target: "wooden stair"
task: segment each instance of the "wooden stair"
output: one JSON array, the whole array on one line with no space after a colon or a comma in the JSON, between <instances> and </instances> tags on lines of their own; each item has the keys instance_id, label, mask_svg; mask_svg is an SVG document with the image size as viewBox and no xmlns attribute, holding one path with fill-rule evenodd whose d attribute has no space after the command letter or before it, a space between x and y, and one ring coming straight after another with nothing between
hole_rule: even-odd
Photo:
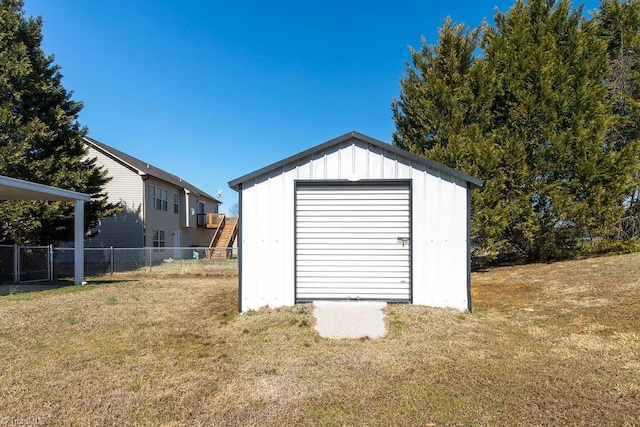
<instances>
[{"instance_id":1,"label":"wooden stair","mask_svg":"<svg viewBox=\"0 0 640 427\"><path fill-rule=\"evenodd\" d=\"M210 249L207 255L209 259L221 259L230 258L232 255L232 247L238 231L238 217L227 217L223 214L219 224L219 225L212 239L209 247Z\"/></svg>"}]
</instances>

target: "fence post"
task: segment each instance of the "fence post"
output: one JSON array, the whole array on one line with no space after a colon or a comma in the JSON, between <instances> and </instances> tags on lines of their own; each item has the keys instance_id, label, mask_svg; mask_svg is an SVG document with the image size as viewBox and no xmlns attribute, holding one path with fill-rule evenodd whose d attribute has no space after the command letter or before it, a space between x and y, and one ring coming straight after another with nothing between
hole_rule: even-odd
<instances>
[{"instance_id":1,"label":"fence post","mask_svg":"<svg viewBox=\"0 0 640 427\"><path fill-rule=\"evenodd\" d=\"M49 277L49 281L53 281L53 248L52 244L50 244L48 250L48 264L49 270L48 268Z\"/></svg>"},{"instance_id":2,"label":"fence post","mask_svg":"<svg viewBox=\"0 0 640 427\"><path fill-rule=\"evenodd\" d=\"M19 263L19 248L17 244L14 244L14 283L19 283L19 278L20 280L19 273L20 266Z\"/></svg>"},{"instance_id":3,"label":"fence post","mask_svg":"<svg viewBox=\"0 0 640 427\"><path fill-rule=\"evenodd\" d=\"M148 251L149 273L153 272L152 271L152 266L151 255L152 257L151 246L150 248L149 246Z\"/></svg>"},{"instance_id":4,"label":"fence post","mask_svg":"<svg viewBox=\"0 0 640 427\"><path fill-rule=\"evenodd\" d=\"M114 272L114 251L113 246L110 246L110 267L111 273L113 276Z\"/></svg>"}]
</instances>

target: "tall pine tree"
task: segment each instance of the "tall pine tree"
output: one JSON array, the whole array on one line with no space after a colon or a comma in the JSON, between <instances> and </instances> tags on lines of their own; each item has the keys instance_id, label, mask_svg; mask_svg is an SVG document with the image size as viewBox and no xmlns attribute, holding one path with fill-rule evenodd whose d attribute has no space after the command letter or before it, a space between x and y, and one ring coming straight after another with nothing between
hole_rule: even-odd
<instances>
[{"instance_id":1,"label":"tall pine tree","mask_svg":"<svg viewBox=\"0 0 640 427\"><path fill-rule=\"evenodd\" d=\"M626 148L630 155L637 158L639 154L637 150L640 139L640 2L633 0L624 1L616 0L603 0L592 21L596 31L606 44L609 57L608 73L605 83L608 103L614 115L614 122L605 137L609 143L621 150ZM635 180L626 202L626 211L620 225L621 236L627 238L640 237L640 170L635 174Z\"/></svg>"},{"instance_id":2,"label":"tall pine tree","mask_svg":"<svg viewBox=\"0 0 640 427\"><path fill-rule=\"evenodd\" d=\"M507 13L496 15L496 25L485 33L485 58L493 69L498 87L493 109L495 142L503 154L503 168L509 172L517 172L505 184L505 195L512 193L517 196L506 204L516 207L510 212L512 225L506 229L504 237L514 251L531 260L554 258L568 252L584 237L601 236L611 232L622 209L622 202L629 187L631 174L636 160L625 148L619 147L603 138L612 124L612 117L606 102L606 93L603 83L608 71L606 46L583 17L581 8L573 10L568 0L532 0L517 2Z\"/></svg>"},{"instance_id":3,"label":"tall pine tree","mask_svg":"<svg viewBox=\"0 0 640 427\"><path fill-rule=\"evenodd\" d=\"M593 25L584 20L581 7L573 10L568 0L518 0L507 13L496 13L494 26L484 26L481 36L446 22L436 47L423 46L421 52L412 51L412 62L401 84L401 99L392 103L396 128L394 143L413 152L478 175L485 180L485 187L474 194L474 213L472 235L485 254L531 260L555 258L570 253L585 237L602 236L612 232L629 189L637 158L631 146L620 146L605 137L614 122L604 83L608 74L607 47ZM481 39L482 55L473 57L477 37Z\"/></svg>"},{"instance_id":4,"label":"tall pine tree","mask_svg":"<svg viewBox=\"0 0 640 427\"><path fill-rule=\"evenodd\" d=\"M495 152L485 136L491 122L492 79L483 60L474 56L474 52L479 46L479 29L470 29L463 25L456 25L448 18L439 31L438 43L432 47L423 38L421 50L410 48L411 62L406 64L406 72L400 82L401 88L400 98L393 100L392 107L396 130L393 135L394 145L474 175L486 178L495 172ZM492 238L502 226L495 221L486 222L480 218L494 205L496 196L499 192L493 185L495 181L487 180L482 192L474 192L472 201L475 220L472 224L473 247L496 246Z\"/></svg>"},{"instance_id":5,"label":"tall pine tree","mask_svg":"<svg viewBox=\"0 0 640 427\"><path fill-rule=\"evenodd\" d=\"M62 75L52 56L45 55L41 48L42 36L42 19L27 18L22 10L23 2L19 0L0 0L0 174L39 183L90 194L93 199L85 206L85 225L88 230L96 225L100 218L117 212L118 207L107 202L103 188L108 179L105 171L97 167L94 159L88 159L86 149L82 139L86 132L76 121L83 104L71 99L72 93L67 92L62 85ZM66 202L0 201L0 243L45 244L73 240L73 204Z\"/></svg>"}]
</instances>

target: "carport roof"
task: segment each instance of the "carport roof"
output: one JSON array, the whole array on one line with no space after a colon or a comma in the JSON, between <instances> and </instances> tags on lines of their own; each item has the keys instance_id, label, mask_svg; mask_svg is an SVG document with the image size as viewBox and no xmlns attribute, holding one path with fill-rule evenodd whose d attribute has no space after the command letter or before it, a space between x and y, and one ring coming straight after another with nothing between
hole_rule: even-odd
<instances>
[{"instance_id":1,"label":"carport roof","mask_svg":"<svg viewBox=\"0 0 640 427\"><path fill-rule=\"evenodd\" d=\"M480 187L484 184L482 180L446 166L429 159L416 155L407 151L355 131L353 131L313 147L294 155L245 175L231 181L227 184L234 190L239 191L241 183L298 161L317 152L324 150L332 146L354 139L376 146L382 149L409 160L413 163L422 164L430 168L464 180L476 187Z\"/></svg>"},{"instance_id":2,"label":"carport roof","mask_svg":"<svg viewBox=\"0 0 640 427\"><path fill-rule=\"evenodd\" d=\"M81 200L86 202L90 201L90 195L83 193L58 188L46 185L25 181L0 175L0 200L31 200L54 201L72 201Z\"/></svg>"}]
</instances>

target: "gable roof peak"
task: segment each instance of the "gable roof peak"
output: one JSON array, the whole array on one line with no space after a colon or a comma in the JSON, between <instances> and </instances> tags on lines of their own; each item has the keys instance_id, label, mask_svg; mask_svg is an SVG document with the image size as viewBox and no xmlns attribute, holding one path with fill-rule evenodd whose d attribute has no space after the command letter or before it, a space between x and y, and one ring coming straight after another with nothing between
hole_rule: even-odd
<instances>
[{"instance_id":1,"label":"gable roof peak","mask_svg":"<svg viewBox=\"0 0 640 427\"><path fill-rule=\"evenodd\" d=\"M220 204L221 202L214 197L210 195L179 177L154 166L127 154L108 145L89 137L84 136L83 139L88 145L107 155L135 172L139 175L143 177L147 175L165 182L172 185L182 188L190 193L211 199Z\"/></svg>"},{"instance_id":2,"label":"gable roof peak","mask_svg":"<svg viewBox=\"0 0 640 427\"><path fill-rule=\"evenodd\" d=\"M432 169L460 178L477 187L484 185L482 180L434 161L430 159L422 157L400 148L368 136L354 130L308 149L233 180L227 184L238 192L241 183L302 159L336 145L355 139L374 146L415 163L424 165Z\"/></svg>"}]
</instances>

